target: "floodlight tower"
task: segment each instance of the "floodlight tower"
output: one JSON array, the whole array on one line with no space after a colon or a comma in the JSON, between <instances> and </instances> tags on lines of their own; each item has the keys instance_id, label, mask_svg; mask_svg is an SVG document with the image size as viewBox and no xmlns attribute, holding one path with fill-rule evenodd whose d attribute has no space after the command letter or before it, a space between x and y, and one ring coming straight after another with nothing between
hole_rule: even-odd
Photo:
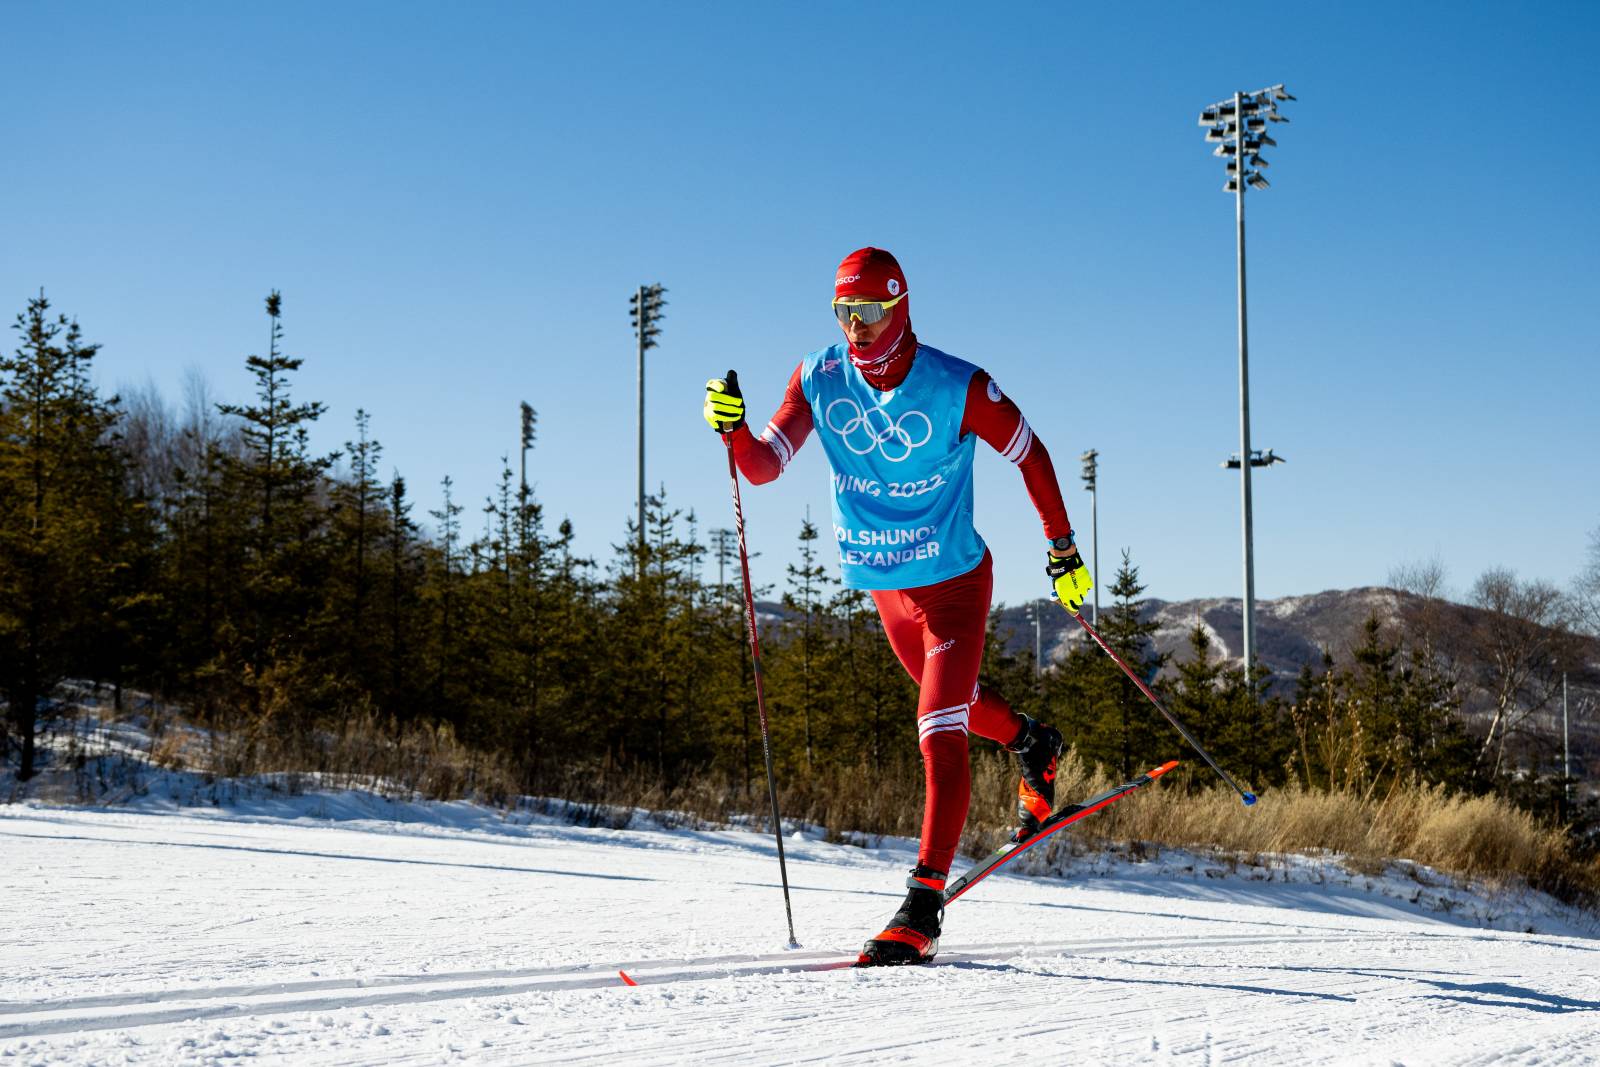
<instances>
[{"instance_id":1,"label":"floodlight tower","mask_svg":"<svg viewBox=\"0 0 1600 1067\"><path fill-rule=\"evenodd\" d=\"M1250 92L1236 92L1232 97L1203 109L1198 124L1206 129L1205 141L1217 144L1213 154L1226 160L1227 179L1223 191L1233 193L1236 201L1240 440L1241 499L1244 579L1243 648L1245 677L1248 685L1253 675L1254 643L1254 601L1251 468L1260 464L1250 448L1244 202L1246 185L1263 191L1270 186L1261 171L1269 165L1259 154L1260 148L1277 144L1267 132L1267 123L1286 123L1290 121L1278 111L1278 102L1295 100L1281 84Z\"/></svg>"},{"instance_id":2,"label":"floodlight tower","mask_svg":"<svg viewBox=\"0 0 1600 1067\"><path fill-rule=\"evenodd\" d=\"M537 414L535 410L524 400L521 404L521 493L525 502L527 494L527 453L535 446Z\"/></svg>"},{"instance_id":3,"label":"floodlight tower","mask_svg":"<svg viewBox=\"0 0 1600 1067\"><path fill-rule=\"evenodd\" d=\"M724 528L716 528L711 531L714 555L719 565L718 591L719 601L726 601L727 586L725 577L727 564L736 558L736 546L735 531Z\"/></svg>"},{"instance_id":4,"label":"floodlight tower","mask_svg":"<svg viewBox=\"0 0 1600 1067\"><path fill-rule=\"evenodd\" d=\"M1036 598L1028 602L1025 606L1025 618L1032 623L1034 630L1034 672L1036 680L1042 675L1041 659L1042 655L1042 632L1041 601Z\"/></svg>"},{"instance_id":5,"label":"floodlight tower","mask_svg":"<svg viewBox=\"0 0 1600 1067\"><path fill-rule=\"evenodd\" d=\"M1092 573L1095 577L1092 624L1098 625L1099 570L1098 563L1098 535L1097 516L1098 504L1097 483L1097 461L1098 451L1091 449L1081 454L1082 470L1081 476L1087 490L1091 494L1092 508L1091 535Z\"/></svg>"},{"instance_id":6,"label":"floodlight tower","mask_svg":"<svg viewBox=\"0 0 1600 1067\"><path fill-rule=\"evenodd\" d=\"M666 302L663 297L666 290L659 283L640 287L630 299L630 315L637 342L638 448L638 484L637 507L638 535L641 554L647 542L645 524L645 387L644 362L646 349L657 346L656 338L660 333L659 325Z\"/></svg>"}]
</instances>

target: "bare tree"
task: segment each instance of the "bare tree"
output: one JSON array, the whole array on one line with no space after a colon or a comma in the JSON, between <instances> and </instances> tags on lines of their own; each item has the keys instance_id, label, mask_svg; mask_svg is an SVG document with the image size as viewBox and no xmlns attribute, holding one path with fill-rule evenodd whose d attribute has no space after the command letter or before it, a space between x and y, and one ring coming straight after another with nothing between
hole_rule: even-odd
<instances>
[{"instance_id":1,"label":"bare tree","mask_svg":"<svg viewBox=\"0 0 1600 1067\"><path fill-rule=\"evenodd\" d=\"M1533 715L1547 707L1560 693L1560 675L1577 653L1570 628L1571 610L1568 599L1557 587L1539 580L1521 581L1508 569L1492 567L1476 580L1469 599L1484 610L1476 614L1468 638L1475 686L1488 698L1494 713L1478 756L1479 768L1487 767L1496 777L1505 769L1506 739L1520 730Z\"/></svg>"},{"instance_id":2,"label":"bare tree","mask_svg":"<svg viewBox=\"0 0 1600 1067\"><path fill-rule=\"evenodd\" d=\"M239 419L219 413L217 396L204 371L195 365L186 369L183 384L183 404L176 445L179 464L191 470L203 470L207 455L218 455L238 459L244 458L245 448Z\"/></svg>"},{"instance_id":3,"label":"bare tree","mask_svg":"<svg viewBox=\"0 0 1600 1067\"><path fill-rule=\"evenodd\" d=\"M1596 527L1591 533L1586 565L1574 581L1573 602L1577 625L1585 632L1593 636L1600 637L1600 527Z\"/></svg>"},{"instance_id":4,"label":"bare tree","mask_svg":"<svg viewBox=\"0 0 1600 1067\"><path fill-rule=\"evenodd\" d=\"M1399 619L1407 645L1420 654L1425 664L1452 687L1461 682L1459 666L1467 626L1461 606L1451 601L1446 569L1438 555L1428 559L1403 563L1390 569L1387 584L1403 595L1399 598Z\"/></svg>"},{"instance_id":5,"label":"bare tree","mask_svg":"<svg viewBox=\"0 0 1600 1067\"><path fill-rule=\"evenodd\" d=\"M173 488L173 476L177 458L178 432L172 412L152 381L147 379L142 385L123 388L119 391L123 401L119 426L122 448L128 459L129 475L135 494L159 505L167 500Z\"/></svg>"},{"instance_id":6,"label":"bare tree","mask_svg":"<svg viewBox=\"0 0 1600 1067\"><path fill-rule=\"evenodd\" d=\"M1391 568L1387 582L1392 588L1421 597L1440 600L1449 599L1447 570L1437 553L1427 559L1403 562Z\"/></svg>"}]
</instances>

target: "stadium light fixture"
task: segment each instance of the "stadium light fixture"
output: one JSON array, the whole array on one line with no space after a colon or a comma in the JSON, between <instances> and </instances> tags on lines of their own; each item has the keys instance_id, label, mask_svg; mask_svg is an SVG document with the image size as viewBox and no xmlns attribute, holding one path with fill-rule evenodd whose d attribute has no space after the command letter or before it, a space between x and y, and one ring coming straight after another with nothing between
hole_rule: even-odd
<instances>
[{"instance_id":1,"label":"stadium light fixture","mask_svg":"<svg viewBox=\"0 0 1600 1067\"><path fill-rule=\"evenodd\" d=\"M520 404L521 416L521 499L525 504L528 492L527 481L527 453L535 446L536 436L537 413L531 405L524 401Z\"/></svg>"},{"instance_id":2,"label":"stadium light fixture","mask_svg":"<svg viewBox=\"0 0 1600 1067\"><path fill-rule=\"evenodd\" d=\"M630 299L630 317L636 335L637 349L638 437L638 483L637 506L638 536L643 566L643 550L647 542L645 522L645 389L644 362L646 349L658 346L657 338L660 332L659 323L664 316L663 310L667 303L664 299L665 288L660 283L640 287Z\"/></svg>"},{"instance_id":3,"label":"stadium light fixture","mask_svg":"<svg viewBox=\"0 0 1600 1067\"><path fill-rule=\"evenodd\" d=\"M1098 529L1097 450L1091 449L1081 454L1082 471L1081 476L1087 491L1091 494L1092 506L1091 533L1092 573L1098 575ZM1098 582L1094 589L1093 612L1093 623L1098 625Z\"/></svg>"},{"instance_id":4,"label":"stadium light fixture","mask_svg":"<svg viewBox=\"0 0 1600 1067\"><path fill-rule=\"evenodd\" d=\"M1281 83L1251 92L1236 92L1231 99L1216 102L1201 111L1201 126L1208 126L1204 141L1217 145L1212 154L1223 158L1228 179L1223 190L1235 196L1236 219L1240 450L1223 467L1240 470L1244 592L1243 605L1243 649L1245 676L1248 685L1254 673L1255 636L1254 629L1253 525L1251 469L1284 461L1269 449L1264 453L1250 449L1248 370L1248 335L1244 196L1246 187L1264 191L1271 185L1260 171L1269 164L1256 153L1259 148L1278 144L1265 132L1268 122L1287 123L1289 119L1278 112L1278 101L1294 101ZM1240 456L1249 457L1249 462L1240 462Z\"/></svg>"}]
</instances>

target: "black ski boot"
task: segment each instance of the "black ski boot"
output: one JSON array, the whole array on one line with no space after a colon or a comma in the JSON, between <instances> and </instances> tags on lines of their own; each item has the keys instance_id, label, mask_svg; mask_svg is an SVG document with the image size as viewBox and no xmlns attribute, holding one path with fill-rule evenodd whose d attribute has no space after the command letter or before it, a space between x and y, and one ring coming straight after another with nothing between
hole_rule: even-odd
<instances>
[{"instance_id":1,"label":"black ski boot","mask_svg":"<svg viewBox=\"0 0 1600 1067\"><path fill-rule=\"evenodd\" d=\"M1053 812L1058 758L1064 746L1063 736L1053 727L1024 716L1024 728L1008 749L1018 755L1021 771L1018 792L1018 828L1012 836L1015 841L1025 840L1038 830L1041 823Z\"/></svg>"},{"instance_id":2,"label":"black ski boot","mask_svg":"<svg viewBox=\"0 0 1600 1067\"><path fill-rule=\"evenodd\" d=\"M884 931L865 943L856 966L878 966L926 963L936 955L943 915L943 890L947 873L918 865L907 880L908 892L905 900Z\"/></svg>"}]
</instances>

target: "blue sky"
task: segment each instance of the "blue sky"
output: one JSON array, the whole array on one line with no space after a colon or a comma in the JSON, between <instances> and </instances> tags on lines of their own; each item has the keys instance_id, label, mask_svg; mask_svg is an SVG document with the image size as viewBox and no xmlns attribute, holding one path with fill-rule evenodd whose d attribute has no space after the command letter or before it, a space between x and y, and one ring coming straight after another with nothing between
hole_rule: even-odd
<instances>
[{"instance_id":1,"label":"blue sky","mask_svg":"<svg viewBox=\"0 0 1600 1067\"><path fill-rule=\"evenodd\" d=\"M737 366L757 420L765 420L800 355L837 337L827 306L836 261L864 243L893 249L906 269L920 339L986 367L1019 402L1056 459L1075 524L1090 525L1076 455L1101 451L1101 571L1127 546L1152 594L1168 599L1239 594L1238 478L1217 466L1237 445L1233 206L1195 117L1213 99L1282 81L1299 97L1269 156L1272 190L1249 198L1253 440L1290 460L1256 476L1257 594L1266 597L1383 582L1394 564L1437 556L1459 590L1490 563L1565 584L1600 519L1596 409L1600 152L1594 140L1600 8L1593 4L1296 4L1250 9L1245 34L1202 5L768 5L10 4L1 86L8 108L0 293L14 313L40 287L104 346L98 375L108 388L150 381L176 401L187 368L200 368L221 400L249 396L243 357L265 347L267 290L284 292L287 351L306 359L296 396L329 404L315 442L340 447L360 406L425 511L448 473L472 516L516 442L519 399L541 412L532 476L553 518L571 516L583 550L607 559L634 507L635 393L627 298L641 282L669 286L668 318L647 370L649 478L708 527L731 525L722 447L698 417L703 380ZM1014 602L1043 593L1038 523L1012 467L980 448L978 527L996 552L996 597ZM758 581L779 581L804 511L827 518L826 464L812 441L778 484L745 491Z\"/></svg>"}]
</instances>

